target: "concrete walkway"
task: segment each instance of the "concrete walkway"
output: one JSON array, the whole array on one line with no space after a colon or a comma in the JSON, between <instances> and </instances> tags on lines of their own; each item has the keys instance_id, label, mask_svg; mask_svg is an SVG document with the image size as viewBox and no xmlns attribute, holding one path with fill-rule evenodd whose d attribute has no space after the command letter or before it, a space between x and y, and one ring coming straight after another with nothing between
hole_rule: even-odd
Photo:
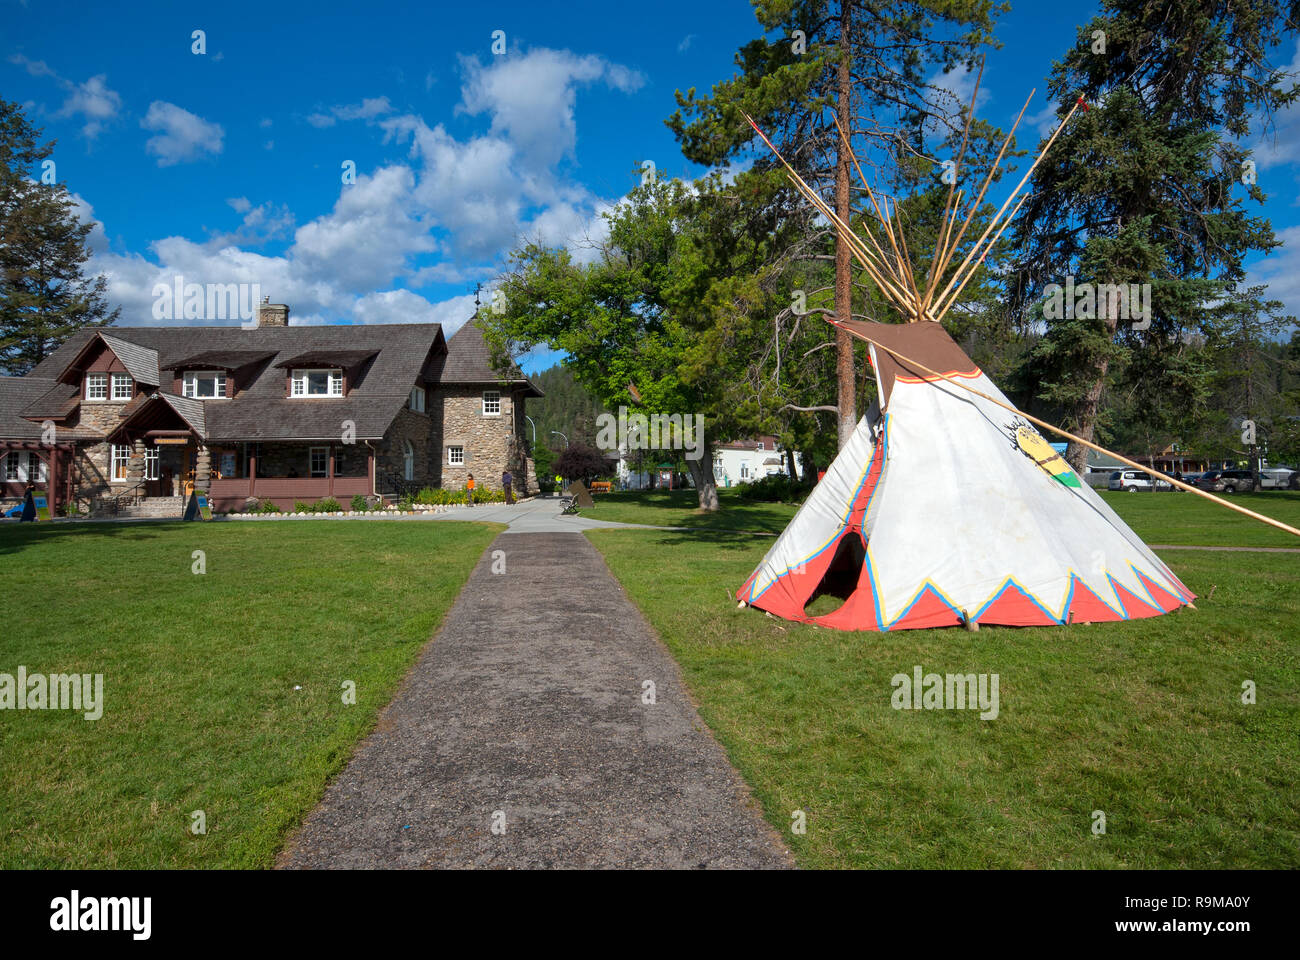
<instances>
[{"instance_id":1,"label":"concrete walkway","mask_svg":"<svg viewBox=\"0 0 1300 960\"><path fill-rule=\"evenodd\" d=\"M575 532L595 528L678 529L604 521L589 515L594 511L599 513L599 506L586 509L586 513L563 515L561 499L554 496L540 496L511 505L496 503L460 509L436 515L431 519L441 520L493 522L507 524L511 533L553 532Z\"/></svg>"},{"instance_id":2,"label":"concrete walkway","mask_svg":"<svg viewBox=\"0 0 1300 960\"><path fill-rule=\"evenodd\" d=\"M610 868L787 867L792 861L689 701L675 664L613 578L599 554L579 532L501 534L480 561L445 622L367 739L283 853L278 865L291 868ZM546 510L474 507L474 519L510 518L511 530L553 521ZM655 703L643 704L643 682L654 682ZM492 573L503 558L506 572Z\"/></svg>"}]
</instances>

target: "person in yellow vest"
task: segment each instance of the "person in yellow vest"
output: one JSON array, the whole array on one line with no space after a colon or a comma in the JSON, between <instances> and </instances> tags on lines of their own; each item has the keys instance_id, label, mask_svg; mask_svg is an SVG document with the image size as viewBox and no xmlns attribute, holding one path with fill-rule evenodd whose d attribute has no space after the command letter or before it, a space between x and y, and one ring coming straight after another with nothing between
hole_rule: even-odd
<instances>
[{"instance_id":1,"label":"person in yellow vest","mask_svg":"<svg viewBox=\"0 0 1300 960\"><path fill-rule=\"evenodd\" d=\"M467 483L466 487L467 491L467 498L468 506L472 508L474 504L474 499L475 481L472 473L467 475Z\"/></svg>"}]
</instances>

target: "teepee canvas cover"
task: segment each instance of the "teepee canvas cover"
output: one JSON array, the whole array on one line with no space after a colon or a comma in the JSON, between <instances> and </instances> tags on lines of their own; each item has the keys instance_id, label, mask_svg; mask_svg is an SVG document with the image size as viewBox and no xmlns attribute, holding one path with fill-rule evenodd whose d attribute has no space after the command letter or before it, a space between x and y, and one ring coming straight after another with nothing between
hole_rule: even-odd
<instances>
[{"instance_id":1,"label":"teepee canvas cover","mask_svg":"<svg viewBox=\"0 0 1300 960\"><path fill-rule=\"evenodd\" d=\"M853 630L882 630L951 626L964 622L1024 626L1124 620L1156 616L1186 604L1195 597L1073 470L1027 420L947 381L911 368L888 349L1010 404L937 322L896 325L846 323L869 341L881 407L869 412L795 517L736 596L751 605L788 619ZM805 605L822 590L848 596L841 607L823 616L806 617Z\"/></svg>"}]
</instances>

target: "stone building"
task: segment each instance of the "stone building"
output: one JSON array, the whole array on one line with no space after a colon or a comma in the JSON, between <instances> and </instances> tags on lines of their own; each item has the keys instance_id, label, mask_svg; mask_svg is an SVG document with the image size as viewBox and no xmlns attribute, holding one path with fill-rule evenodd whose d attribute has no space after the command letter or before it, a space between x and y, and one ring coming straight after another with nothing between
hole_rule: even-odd
<instances>
[{"instance_id":1,"label":"stone building","mask_svg":"<svg viewBox=\"0 0 1300 960\"><path fill-rule=\"evenodd\" d=\"M470 472L480 487L499 488L506 467L533 492L537 487L523 429L526 398L542 394L518 369L496 370L481 330L470 320L448 340L439 324L292 325L286 305L263 304L257 327L114 327L80 331L24 377L0 377L0 497L17 498L29 481L47 489L56 510L73 501L83 510L110 507L157 515L178 513L188 490L206 491L216 511L242 510L249 501L271 500L282 508L330 497L346 502L356 495L394 497L426 487L463 488Z\"/></svg>"}]
</instances>

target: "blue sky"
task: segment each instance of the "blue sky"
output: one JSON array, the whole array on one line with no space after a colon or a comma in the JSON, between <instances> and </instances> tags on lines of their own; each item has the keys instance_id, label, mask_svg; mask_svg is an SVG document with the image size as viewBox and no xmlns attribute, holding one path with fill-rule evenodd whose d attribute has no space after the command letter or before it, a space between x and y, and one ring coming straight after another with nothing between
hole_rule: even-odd
<instances>
[{"instance_id":1,"label":"blue sky","mask_svg":"<svg viewBox=\"0 0 1300 960\"><path fill-rule=\"evenodd\" d=\"M290 303L295 322L440 321L453 330L472 314L473 284L498 274L505 254L521 236L576 246L599 234L600 214L627 192L646 159L668 175L695 175L662 122L674 110L673 90L709 86L732 72L735 49L756 34L756 20L745 1L629 3L214 4L196 9L173 4L91 5L0 0L0 95L28 105L31 118L56 139L57 174L82 203L82 216L97 222L92 269L106 273L124 324L153 324L151 287L178 274L198 283L257 282L273 301ZM979 112L1006 129L1031 86L1040 88L1028 114L1045 114L1044 77L1096 4L1016 4L996 32L1004 47L989 54ZM1300 187L1300 111L1280 117L1278 135L1260 150L1260 183L1271 198L1265 209L1288 245L1257 269L1294 313L1300 313ZM507 53L492 55L493 31L505 31ZM194 30L205 31L206 54L192 53ZM342 184L343 162L355 162L356 184ZM1295 48L1278 51L1278 62L1300 64Z\"/></svg>"}]
</instances>

